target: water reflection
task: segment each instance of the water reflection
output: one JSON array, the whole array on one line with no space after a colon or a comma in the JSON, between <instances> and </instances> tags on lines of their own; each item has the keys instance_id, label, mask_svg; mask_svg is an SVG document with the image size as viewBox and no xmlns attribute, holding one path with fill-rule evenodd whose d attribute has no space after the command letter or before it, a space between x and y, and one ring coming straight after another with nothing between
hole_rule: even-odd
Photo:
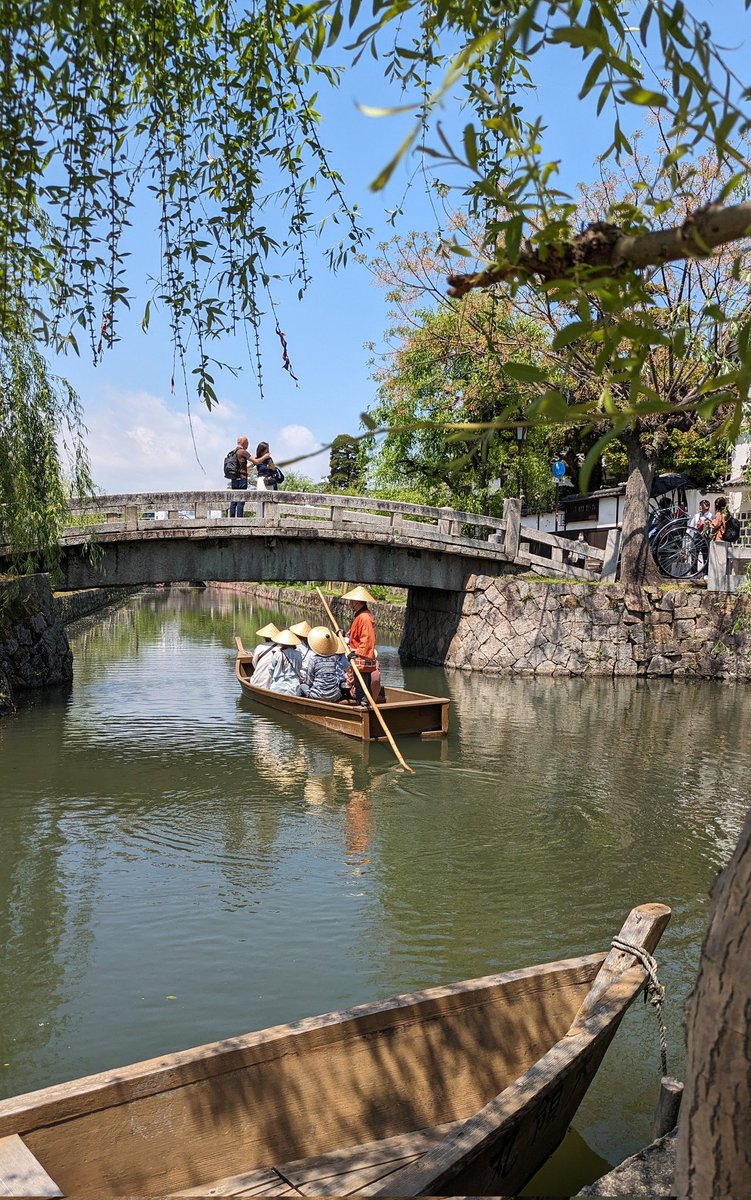
<instances>
[{"instance_id":1,"label":"water reflection","mask_svg":"<svg viewBox=\"0 0 751 1200\"><path fill-rule=\"evenodd\" d=\"M451 734L447 742L404 741L415 776L404 775L386 745L368 746L259 708L240 693L233 674L233 637L253 645L253 631L270 619L287 624L291 615L256 607L241 594L176 590L147 594L76 638L73 693L36 699L0 729L0 931L6 951L0 989L0 1089L7 1094L208 1040L410 989L603 948L633 903L662 898L676 910L659 959L669 990L675 1071L680 1071L680 1008L695 971L711 879L732 850L745 810L749 760L732 731L743 727L751 701L746 690L702 684L500 679L401 665L394 646L380 651L385 682L452 697ZM647 1137L658 1072L656 1032L642 1010L631 1013L576 1124L589 1143L612 1158Z\"/></svg>"}]
</instances>

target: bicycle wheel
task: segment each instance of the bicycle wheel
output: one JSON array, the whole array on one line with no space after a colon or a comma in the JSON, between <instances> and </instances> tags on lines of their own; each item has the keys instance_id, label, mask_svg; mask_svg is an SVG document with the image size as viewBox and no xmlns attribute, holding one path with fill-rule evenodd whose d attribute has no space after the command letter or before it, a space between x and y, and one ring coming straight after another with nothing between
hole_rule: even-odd
<instances>
[{"instance_id":1,"label":"bicycle wheel","mask_svg":"<svg viewBox=\"0 0 751 1200\"><path fill-rule=\"evenodd\" d=\"M684 522L671 527L667 527L655 538L652 549L654 558L661 573L669 578L686 579L699 575L703 568L703 558L701 551L704 545L703 539L697 531L687 529Z\"/></svg>"}]
</instances>

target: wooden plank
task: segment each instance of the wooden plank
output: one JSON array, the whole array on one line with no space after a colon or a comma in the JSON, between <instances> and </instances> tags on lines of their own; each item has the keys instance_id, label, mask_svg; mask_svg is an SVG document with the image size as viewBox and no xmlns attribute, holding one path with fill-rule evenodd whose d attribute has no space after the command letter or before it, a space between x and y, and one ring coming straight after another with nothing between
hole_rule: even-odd
<instances>
[{"instance_id":1,"label":"wooden plank","mask_svg":"<svg viewBox=\"0 0 751 1200\"><path fill-rule=\"evenodd\" d=\"M350 1147L276 1166L279 1177L289 1183L294 1193L306 1196L344 1196L355 1195L365 1186L375 1184L420 1158L427 1150L436 1145L461 1122L451 1122L437 1127L398 1135L375 1142Z\"/></svg>"},{"instance_id":2,"label":"wooden plank","mask_svg":"<svg viewBox=\"0 0 751 1200\"><path fill-rule=\"evenodd\" d=\"M183 1197L257 1195L295 1195L295 1189L288 1183L272 1168L262 1168L217 1180L171 1194L166 1200L174 1200L178 1197Z\"/></svg>"},{"instance_id":3,"label":"wooden plank","mask_svg":"<svg viewBox=\"0 0 751 1200\"><path fill-rule=\"evenodd\" d=\"M440 1142L450 1132L459 1126L462 1122L450 1122L422 1130L403 1133L381 1140L339 1149L328 1153L277 1165L275 1169L295 1187L301 1190L306 1186L315 1182L354 1173L367 1168L379 1167L419 1155ZM334 1194L349 1194L336 1187Z\"/></svg>"},{"instance_id":4,"label":"wooden plank","mask_svg":"<svg viewBox=\"0 0 751 1200\"><path fill-rule=\"evenodd\" d=\"M19 1136L11 1135L0 1139L0 1196L13 1197L61 1197L63 1194Z\"/></svg>"}]
</instances>

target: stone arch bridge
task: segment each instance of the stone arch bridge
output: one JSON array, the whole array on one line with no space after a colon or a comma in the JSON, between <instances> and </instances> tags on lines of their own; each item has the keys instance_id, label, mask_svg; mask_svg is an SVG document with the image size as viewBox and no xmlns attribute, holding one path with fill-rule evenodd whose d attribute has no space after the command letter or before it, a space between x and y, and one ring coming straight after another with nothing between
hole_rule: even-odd
<instances>
[{"instance_id":1,"label":"stone arch bridge","mask_svg":"<svg viewBox=\"0 0 751 1200\"><path fill-rule=\"evenodd\" d=\"M503 519L440 508L341 495L226 490L215 492L102 495L70 507L69 523L61 538L61 576L55 585L62 590L190 581L268 581L351 580L439 592L461 592L472 575L495 576L523 571L590 580L615 578L618 548L615 533L604 551L590 547L586 569L567 563L571 542L522 524L519 500L506 500ZM245 516L232 519L228 517L229 500L245 500Z\"/></svg>"}]
</instances>

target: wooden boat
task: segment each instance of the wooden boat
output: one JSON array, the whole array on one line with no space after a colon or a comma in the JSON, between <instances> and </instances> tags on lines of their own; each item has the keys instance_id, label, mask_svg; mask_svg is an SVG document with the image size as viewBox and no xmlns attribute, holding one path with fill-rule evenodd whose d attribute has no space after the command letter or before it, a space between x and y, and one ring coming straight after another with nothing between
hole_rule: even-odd
<instances>
[{"instance_id":1,"label":"wooden boat","mask_svg":"<svg viewBox=\"0 0 751 1200\"><path fill-rule=\"evenodd\" d=\"M14 1196L321 1196L512 1195L525 1184L560 1142L627 1008L644 986L646 973L634 954L612 950L414 993L257 1032L0 1101L0 1194ZM652 952L671 915L666 905L650 904L633 909L618 937Z\"/></svg>"},{"instance_id":2,"label":"wooden boat","mask_svg":"<svg viewBox=\"0 0 751 1200\"><path fill-rule=\"evenodd\" d=\"M282 712L288 713L306 722L365 741L386 740L383 730L370 708L364 708L346 703L333 703L277 693L253 685L252 679L253 667L251 654L246 651L240 638L236 637L237 653L234 672L244 691L259 703ZM419 735L423 738L440 738L448 733L448 712L450 700L393 687L385 687L386 702L379 704L379 710L393 736Z\"/></svg>"}]
</instances>

